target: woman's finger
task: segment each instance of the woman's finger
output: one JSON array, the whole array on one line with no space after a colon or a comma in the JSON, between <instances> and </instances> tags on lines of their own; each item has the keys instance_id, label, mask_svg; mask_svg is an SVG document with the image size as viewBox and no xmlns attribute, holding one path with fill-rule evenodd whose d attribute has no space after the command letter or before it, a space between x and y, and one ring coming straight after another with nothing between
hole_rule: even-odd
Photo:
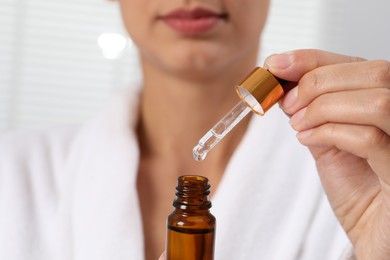
<instances>
[{"instance_id":1,"label":"woman's finger","mask_svg":"<svg viewBox=\"0 0 390 260\"><path fill-rule=\"evenodd\" d=\"M304 50L298 50L292 51L285 53L273 55L269 57L265 60L264 67L268 69L272 73L276 76L294 82L298 82L304 74L317 68L325 66L334 64L351 63L357 62L364 61L364 59L357 57L352 57L328 52L319 50L309 49Z\"/></svg>"},{"instance_id":2,"label":"woman's finger","mask_svg":"<svg viewBox=\"0 0 390 260\"><path fill-rule=\"evenodd\" d=\"M280 104L286 113L291 114L306 106L316 98L321 95L329 93L359 89L382 88L386 88L390 89L390 62L384 61L366 61L362 62L347 64L338 64L331 66L327 66L315 69L309 72L302 77L298 84L298 87L290 91Z\"/></svg>"},{"instance_id":3,"label":"woman's finger","mask_svg":"<svg viewBox=\"0 0 390 260\"><path fill-rule=\"evenodd\" d=\"M373 126L353 125L347 124L327 123L318 127L300 132L296 135L302 144L309 146L335 147L342 151L345 151L355 155L361 158L366 159L372 169L386 185L390 185L390 136L385 133L381 130Z\"/></svg>"},{"instance_id":4,"label":"woman's finger","mask_svg":"<svg viewBox=\"0 0 390 260\"><path fill-rule=\"evenodd\" d=\"M384 88L375 88L373 89L363 90L345 91L341 92L324 94L317 98L307 107L300 110L291 117L290 123L295 130L300 131L316 127L329 122L338 123L362 125L369 125L374 126L382 130L388 135L390 136L390 89Z\"/></svg>"}]
</instances>

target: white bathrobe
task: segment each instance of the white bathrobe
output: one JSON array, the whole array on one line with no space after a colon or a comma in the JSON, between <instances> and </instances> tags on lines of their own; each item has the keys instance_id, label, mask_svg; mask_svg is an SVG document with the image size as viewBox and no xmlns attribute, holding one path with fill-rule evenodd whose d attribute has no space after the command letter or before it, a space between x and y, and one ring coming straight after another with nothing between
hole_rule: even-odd
<instances>
[{"instance_id":1,"label":"white bathrobe","mask_svg":"<svg viewBox=\"0 0 390 260\"><path fill-rule=\"evenodd\" d=\"M96 117L79 127L70 127L24 133L9 134L1 138L0 145L0 260L117 260L140 260L144 258L142 222L136 188L136 180L139 157L139 150L134 129L137 115L138 94L126 92L115 99L110 106ZM225 173L213 198L212 213L217 217L217 230L215 254L217 260L288 260L292 259L307 260L333 260L347 257L342 255L350 243L331 210L320 184L312 159L306 148L299 144L288 124L288 119L277 106L263 117L254 116L245 136L230 160Z\"/></svg>"}]
</instances>

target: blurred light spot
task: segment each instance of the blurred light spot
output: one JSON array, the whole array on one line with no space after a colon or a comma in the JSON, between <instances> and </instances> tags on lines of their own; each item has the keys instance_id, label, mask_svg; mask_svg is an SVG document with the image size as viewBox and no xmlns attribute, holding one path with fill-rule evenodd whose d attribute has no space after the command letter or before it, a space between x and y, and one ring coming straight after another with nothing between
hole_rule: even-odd
<instances>
[{"instance_id":1,"label":"blurred light spot","mask_svg":"<svg viewBox=\"0 0 390 260\"><path fill-rule=\"evenodd\" d=\"M121 34L113 33L103 33L98 36L97 43L100 48L101 48L103 56L108 59L115 59L119 58L127 46L131 46L131 41L122 35Z\"/></svg>"}]
</instances>

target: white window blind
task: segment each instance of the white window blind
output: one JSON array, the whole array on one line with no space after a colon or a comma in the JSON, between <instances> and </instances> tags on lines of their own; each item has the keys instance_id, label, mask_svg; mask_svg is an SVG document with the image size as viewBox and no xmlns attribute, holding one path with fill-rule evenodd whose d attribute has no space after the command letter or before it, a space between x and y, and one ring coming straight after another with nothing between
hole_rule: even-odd
<instances>
[{"instance_id":1,"label":"white window blind","mask_svg":"<svg viewBox=\"0 0 390 260\"><path fill-rule=\"evenodd\" d=\"M138 85L140 74L136 49L128 47L120 58L114 60L106 59L97 44L98 37L103 33L116 33L125 34L121 22L117 3L103 0L0 0L0 132L21 128L39 127L56 124L78 123L93 115L106 101L116 89ZM268 21L262 40L262 50L259 65L270 54L300 48L322 48L364 57L390 59L390 44L388 32L390 1L386 0L299 0L273 0Z\"/></svg>"},{"instance_id":2,"label":"white window blind","mask_svg":"<svg viewBox=\"0 0 390 260\"><path fill-rule=\"evenodd\" d=\"M271 2L269 19L264 32L262 44L261 62L270 54L283 52L295 49L310 48L315 48L317 41L316 37L318 26L318 19L320 0L296 0L292 1L286 0L275 0Z\"/></svg>"},{"instance_id":3,"label":"white window blind","mask_svg":"<svg viewBox=\"0 0 390 260\"><path fill-rule=\"evenodd\" d=\"M94 113L115 89L131 84L135 84L139 79L138 67L135 49L128 48L125 55L116 60L109 60L103 57L101 50L97 44L97 37L103 33L124 33L121 23L117 4L106 1L78 0L61 1L57 0L0 0L0 132L10 129L79 122Z\"/></svg>"},{"instance_id":4,"label":"white window blind","mask_svg":"<svg viewBox=\"0 0 390 260\"><path fill-rule=\"evenodd\" d=\"M0 79L0 131L6 128L9 120L9 105L12 101L11 88L14 85L12 81L12 71L14 59L14 55L13 51L15 46L16 30L17 25L16 22L16 6L12 0L2 0L0 10Z\"/></svg>"},{"instance_id":5,"label":"white window blind","mask_svg":"<svg viewBox=\"0 0 390 260\"><path fill-rule=\"evenodd\" d=\"M331 50L335 52L344 53L350 55L363 57L369 59L383 59L390 60L390 36L389 32L390 18L390 0L321 0L319 7L318 22L317 44L319 48L323 48Z\"/></svg>"}]
</instances>

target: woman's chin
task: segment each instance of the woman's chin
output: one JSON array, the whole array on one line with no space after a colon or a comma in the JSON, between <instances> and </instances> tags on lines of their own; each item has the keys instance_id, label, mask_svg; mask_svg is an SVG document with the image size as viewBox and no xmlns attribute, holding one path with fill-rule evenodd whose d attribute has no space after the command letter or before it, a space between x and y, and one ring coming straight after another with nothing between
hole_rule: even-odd
<instances>
[{"instance_id":1,"label":"woman's chin","mask_svg":"<svg viewBox=\"0 0 390 260\"><path fill-rule=\"evenodd\" d=\"M228 55L229 52L227 46L220 45L216 43L208 42L210 43L189 43L180 45L174 49L171 49L170 55L159 56L165 64L178 71L184 72L195 73L206 73L212 71L217 70L224 66L224 64L229 63L229 59L233 59L234 55ZM167 55L169 50L168 48L167 48Z\"/></svg>"},{"instance_id":2,"label":"woman's chin","mask_svg":"<svg viewBox=\"0 0 390 260\"><path fill-rule=\"evenodd\" d=\"M192 63L190 64L175 64L175 66L169 66L168 70L173 74L181 78L196 79L203 79L213 77L216 75L220 75L220 71L222 70L223 66L220 64L209 64L205 63L203 64L195 63L197 64Z\"/></svg>"},{"instance_id":3,"label":"woman's chin","mask_svg":"<svg viewBox=\"0 0 390 260\"><path fill-rule=\"evenodd\" d=\"M171 59L165 63L166 68L170 71L179 75L180 76L184 76L192 78L195 77L207 77L214 74L219 73L222 69L227 67L228 61L225 61L224 57L217 57L217 54L213 57L207 56L208 57L201 56L183 57L176 57Z\"/></svg>"}]
</instances>

